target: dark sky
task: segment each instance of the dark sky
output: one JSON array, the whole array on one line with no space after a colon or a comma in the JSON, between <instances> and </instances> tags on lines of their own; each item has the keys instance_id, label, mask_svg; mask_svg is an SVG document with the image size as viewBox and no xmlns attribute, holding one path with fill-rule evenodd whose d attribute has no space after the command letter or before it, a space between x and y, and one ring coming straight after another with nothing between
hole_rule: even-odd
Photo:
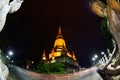
<instances>
[{"instance_id":1,"label":"dark sky","mask_svg":"<svg viewBox=\"0 0 120 80\"><path fill-rule=\"evenodd\" d=\"M49 53L52 49L57 35L59 24L62 28L62 32L67 45L68 49L75 52L76 55L78 60L83 67L88 66L92 63L91 58L95 53L99 54L101 51L105 50L106 45L105 44L103 37L102 38L101 33L100 26L101 18L94 14L91 10L89 6L89 4L90 0L34 0L36 1L30 0L25 0L19 11L13 14L8 14L6 24L3 30L0 34L1 40L0 39L0 44L2 48L12 49L15 54L16 58L18 59L22 57L22 59L25 58L36 60L40 59L44 49L45 51L46 49L46 53Z\"/></svg>"}]
</instances>

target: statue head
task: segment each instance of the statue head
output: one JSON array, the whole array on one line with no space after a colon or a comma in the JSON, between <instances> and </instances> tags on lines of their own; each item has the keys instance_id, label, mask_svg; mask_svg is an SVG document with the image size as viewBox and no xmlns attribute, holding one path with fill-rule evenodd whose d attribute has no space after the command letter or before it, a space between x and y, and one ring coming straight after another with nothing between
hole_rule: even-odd
<instances>
[{"instance_id":1,"label":"statue head","mask_svg":"<svg viewBox=\"0 0 120 80\"><path fill-rule=\"evenodd\" d=\"M99 16L101 17L105 17L106 16L105 12L106 8L106 5L99 0L92 0L91 5L91 7L94 13L95 13Z\"/></svg>"}]
</instances>

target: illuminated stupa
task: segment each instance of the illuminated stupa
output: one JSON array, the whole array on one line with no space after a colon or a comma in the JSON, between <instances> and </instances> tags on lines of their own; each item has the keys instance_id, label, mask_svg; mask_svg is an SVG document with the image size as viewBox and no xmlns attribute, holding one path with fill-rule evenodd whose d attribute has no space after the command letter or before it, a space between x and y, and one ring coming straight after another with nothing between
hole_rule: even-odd
<instances>
[{"instance_id":1,"label":"illuminated stupa","mask_svg":"<svg viewBox=\"0 0 120 80\"><path fill-rule=\"evenodd\" d=\"M50 53L49 54L49 58L47 59L44 51L43 53L42 60L48 60L50 64L51 63L55 63L57 61L61 62L66 64L67 62L67 65L76 67L78 69L79 68L79 64L78 63L75 55L73 51L72 54L69 50L68 52L68 49L67 49L65 41L62 34L61 27L59 26L58 34L55 41L54 45Z\"/></svg>"}]
</instances>

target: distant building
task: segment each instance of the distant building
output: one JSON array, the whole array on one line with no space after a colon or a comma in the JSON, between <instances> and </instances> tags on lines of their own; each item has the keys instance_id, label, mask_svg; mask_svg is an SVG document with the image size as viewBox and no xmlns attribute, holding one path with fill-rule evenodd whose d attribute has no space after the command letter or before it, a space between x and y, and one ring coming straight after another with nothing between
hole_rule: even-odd
<instances>
[{"instance_id":1,"label":"distant building","mask_svg":"<svg viewBox=\"0 0 120 80\"><path fill-rule=\"evenodd\" d=\"M59 26L58 34L53 47L50 53L49 54L49 58L46 57L46 55L45 50L43 53L42 60L48 60L50 64L51 63L56 63L54 62L58 61L66 65L66 70L67 68L68 72L78 71L80 68L78 62L74 53L75 52L71 52L67 49L66 44L61 31L61 27Z\"/></svg>"}]
</instances>

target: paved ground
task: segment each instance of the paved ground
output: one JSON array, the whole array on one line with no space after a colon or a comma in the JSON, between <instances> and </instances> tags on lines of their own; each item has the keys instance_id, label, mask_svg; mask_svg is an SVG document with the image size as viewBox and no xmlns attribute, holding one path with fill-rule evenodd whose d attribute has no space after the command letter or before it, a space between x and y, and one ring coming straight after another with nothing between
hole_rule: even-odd
<instances>
[{"instance_id":1,"label":"paved ground","mask_svg":"<svg viewBox=\"0 0 120 80\"><path fill-rule=\"evenodd\" d=\"M40 74L29 71L26 70L13 65L9 65L10 73L9 78L8 76L8 80L103 80L100 76L96 71L98 69L94 68L91 68L81 71L69 74L60 75L46 74Z\"/></svg>"}]
</instances>

